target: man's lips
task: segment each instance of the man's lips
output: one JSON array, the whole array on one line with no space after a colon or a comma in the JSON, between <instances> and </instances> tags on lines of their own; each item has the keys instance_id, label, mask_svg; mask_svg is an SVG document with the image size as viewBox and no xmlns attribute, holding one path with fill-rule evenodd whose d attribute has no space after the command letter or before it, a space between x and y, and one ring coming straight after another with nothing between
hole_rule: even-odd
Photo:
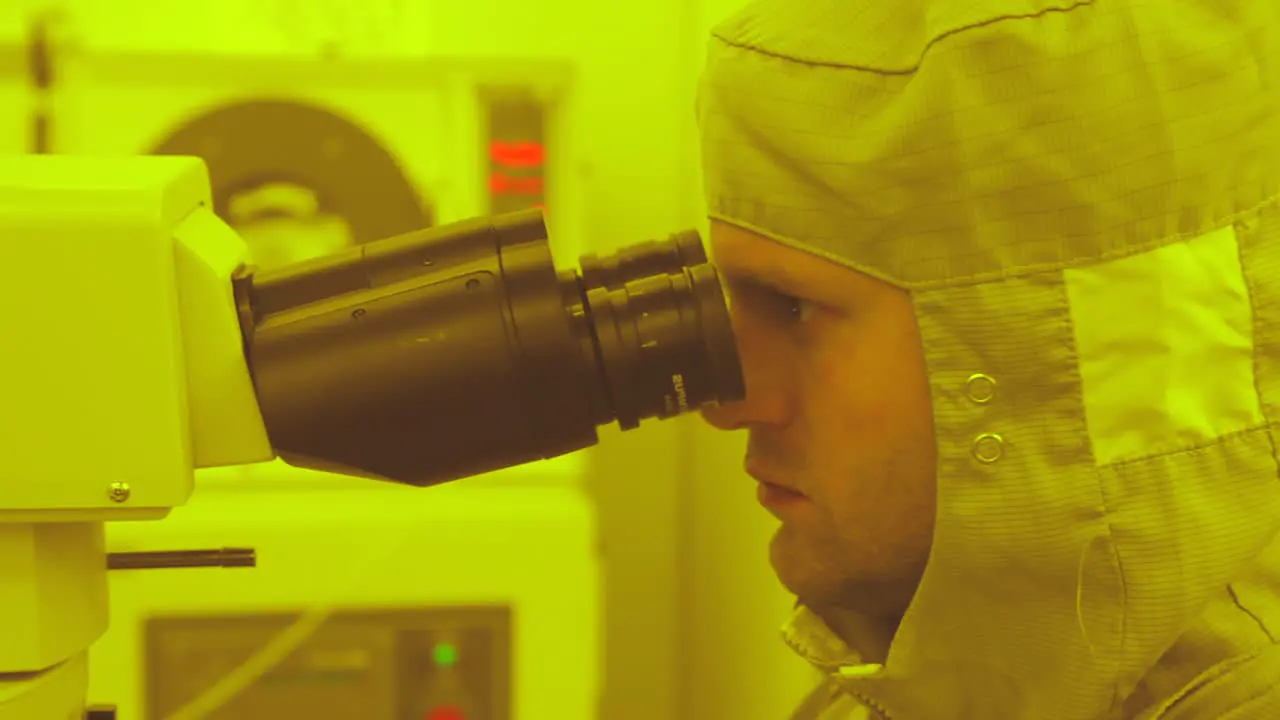
<instances>
[{"instance_id":1,"label":"man's lips","mask_svg":"<svg viewBox=\"0 0 1280 720\"><path fill-rule=\"evenodd\" d=\"M804 493L792 486L776 479L776 477L752 461L749 460L744 463L744 469L747 474L763 485L771 487L784 492L803 497Z\"/></svg>"}]
</instances>

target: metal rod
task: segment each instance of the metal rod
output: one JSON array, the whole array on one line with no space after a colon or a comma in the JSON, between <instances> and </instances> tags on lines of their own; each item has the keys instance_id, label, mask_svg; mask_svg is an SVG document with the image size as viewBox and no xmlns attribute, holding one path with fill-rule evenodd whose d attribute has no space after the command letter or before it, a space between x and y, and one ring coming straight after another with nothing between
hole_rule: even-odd
<instances>
[{"instance_id":1,"label":"metal rod","mask_svg":"<svg viewBox=\"0 0 1280 720\"><path fill-rule=\"evenodd\" d=\"M256 567L256 551L251 548L224 548L222 549L110 553L106 557L108 570L208 567Z\"/></svg>"}]
</instances>

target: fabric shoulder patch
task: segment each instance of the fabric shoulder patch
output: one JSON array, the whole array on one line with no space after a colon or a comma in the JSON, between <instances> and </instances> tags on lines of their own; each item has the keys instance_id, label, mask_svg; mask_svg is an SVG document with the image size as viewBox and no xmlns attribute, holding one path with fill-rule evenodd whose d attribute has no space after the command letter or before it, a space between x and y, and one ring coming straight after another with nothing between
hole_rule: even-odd
<instances>
[{"instance_id":1,"label":"fabric shoulder patch","mask_svg":"<svg viewBox=\"0 0 1280 720\"><path fill-rule=\"evenodd\" d=\"M1074 331L1088 432L1097 466L1204 446L1222 436L1264 425L1254 378L1253 312L1242 270L1234 226L1138 255L1063 272Z\"/></svg>"}]
</instances>

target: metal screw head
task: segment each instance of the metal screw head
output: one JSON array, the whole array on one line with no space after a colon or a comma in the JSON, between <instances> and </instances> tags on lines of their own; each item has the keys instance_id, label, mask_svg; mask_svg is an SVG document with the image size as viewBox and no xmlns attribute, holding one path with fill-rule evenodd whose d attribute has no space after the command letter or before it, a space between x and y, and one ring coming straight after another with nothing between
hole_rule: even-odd
<instances>
[{"instance_id":1,"label":"metal screw head","mask_svg":"<svg viewBox=\"0 0 1280 720\"><path fill-rule=\"evenodd\" d=\"M113 482L110 486L108 495L111 500L118 503L123 503L129 499L131 492L130 486L124 482Z\"/></svg>"}]
</instances>

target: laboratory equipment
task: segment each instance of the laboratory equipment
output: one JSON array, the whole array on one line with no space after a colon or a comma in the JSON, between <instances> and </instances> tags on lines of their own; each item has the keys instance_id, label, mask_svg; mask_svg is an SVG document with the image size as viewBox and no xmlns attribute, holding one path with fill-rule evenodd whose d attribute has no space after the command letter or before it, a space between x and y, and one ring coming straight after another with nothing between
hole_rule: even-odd
<instances>
[{"instance_id":1,"label":"laboratory equipment","mask_svg":"<svg viewBox=\"0 0 1280 720\"><path fill-rule=\"evenodd\" d=\"M629 248L609 257L584 256L581 272L554 268L540 211L515 212L395 236L262 273L245 264L245 242L212 211L208 170L199 158L52 156L0 157L0 264L7 269L3 425L0 430L0 589L7 607L0 622L0 720L63 720L84 716L88 648L104 631L107 615L104 521L160 520L191 496L195 470L283 460L294 466L422 488L587 447L597 442L596 427L616 421L623 430L744 396L741 371L718 277L693 231ZM501 628L501 618L485 616L474 627ZM349 632L359 619L337 615Z\"/></svg>"}]
</instances>

